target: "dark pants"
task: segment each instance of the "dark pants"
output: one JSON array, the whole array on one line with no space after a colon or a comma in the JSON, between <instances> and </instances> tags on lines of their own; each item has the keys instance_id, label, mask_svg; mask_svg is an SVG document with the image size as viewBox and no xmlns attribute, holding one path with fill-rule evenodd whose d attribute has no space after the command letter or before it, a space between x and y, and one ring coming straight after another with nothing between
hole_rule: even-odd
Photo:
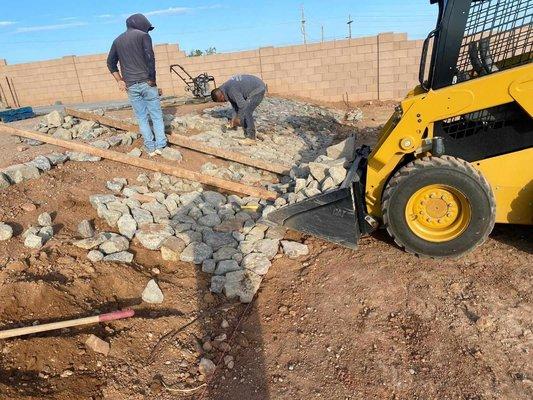
<instances>
[{"instance_id":1,"label":"dark pants","mask_svg":"<svg viewBox=\"0 0 533 400\"><path fill-rule=\"evenodd\" d=\"M262 101L265 95L265 89L259 93L252 96L248 99L248 104L246 108L243 113L243 118L242 125L244 129L246 138L250 138L255 139L256 135L255 123L254 122L253 114L255 110L259 105Z\"/></svg>"}]
</instances>

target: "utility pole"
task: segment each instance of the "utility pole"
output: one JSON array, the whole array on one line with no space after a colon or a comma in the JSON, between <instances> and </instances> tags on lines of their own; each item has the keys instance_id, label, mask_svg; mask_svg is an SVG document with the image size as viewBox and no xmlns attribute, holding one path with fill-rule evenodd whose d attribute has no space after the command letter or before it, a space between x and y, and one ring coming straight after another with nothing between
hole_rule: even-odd
<instances>
[{"instance_id":1,"label":"utility pole","mask_svg":"<svg viewBox=\"0 0 533 400\"><path fill-rule=\"evenodd\" d=\"M348 20L348 22L347 23L349 32L348 37L350 40L352 37L352 26L351 26L354 21L352 19L350 14Z\"/></svg>"},{"instance_id":2,"label":"utility pole","mask_svg":"<svg viewBox=\"0 0 533 400\"><path fill-rule=\"evenodd\" d=\"M324 27L322 24L321 29L321 41L324 42Z\"/></svg>"},{"instance_id":3,"label":"utility pole","mask_svg":"<svg viewBox=\"0 0 533 400\"><path fill-rule=\"evenodd\" d=\"M306 26L305 27L306 22L304 12L304 7L302 4L301 9L301 31L303 38L303 43L305 44L307 43Z\"/></svg>"}]
</instances>

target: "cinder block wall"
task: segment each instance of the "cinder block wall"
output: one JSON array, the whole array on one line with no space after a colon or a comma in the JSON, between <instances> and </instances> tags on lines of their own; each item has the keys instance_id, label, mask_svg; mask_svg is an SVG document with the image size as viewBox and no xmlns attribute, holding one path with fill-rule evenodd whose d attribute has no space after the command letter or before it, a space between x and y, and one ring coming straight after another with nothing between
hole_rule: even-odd
<instances>
[{"instance_id":1,"label":"cinder block wall","mask_svg":"<svg viewBox=\"0 0 533 400\"><path fill-rule=\"evenodd\" d=\"M205 72L214 75L219 85L238 72L259 75L268 85L271 94L292 95L327 101L340 101L347 96L350 101L369 100L384 100L401 98L416 84L422 45L422 40L408 40L406 33L383 33L376 36L311 44L280 47L266 47L255 50L196 57L188 57L177 45L163 44L155 46L156 64L158 75L158 84L163 90L165 95L180 95L184 93L184 84L174 75L170 73L170 64L182 64L193 76ZM126 95L118 90L115 83L106 66L106 53L87 56L68 56L60 59L30 63L10 65L0 59L0 85L9 104L13 106L13 101L6 82L6 76L11 82L21 105L45 105L60 101L66 104L71 103L124 99Z\"/></svg>"}]
</instances>

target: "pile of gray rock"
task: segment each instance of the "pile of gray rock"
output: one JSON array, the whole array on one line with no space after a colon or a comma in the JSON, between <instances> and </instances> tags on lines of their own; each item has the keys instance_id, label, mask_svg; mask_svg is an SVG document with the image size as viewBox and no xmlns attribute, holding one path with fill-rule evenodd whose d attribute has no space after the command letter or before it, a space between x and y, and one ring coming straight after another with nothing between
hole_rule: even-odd
<instances>
[{"instance_id":1,"label":"pile of gray rock","mask_svg":"<svg viewBox=\"0 0 533 400\"><path fill-rule=\"evenodd\" d=\"M267 202L253 197L228 196L212 191L204 191L199 185L192 191L178 191L172 177L154 173L151 178L143 174L137 179L142 185L128 185L126 179L116 178L107 184L115 194L96 194L89 198L99 217L105 219L108 225L117 229L119 233L112 237L97 236L74 244L89 250L97 249L103 254L102 244L107 240L120 241L121 248L112 249L124 252L130 239L149 250L159 251L163 260L188 262L201 265L204 272L212 274L211 289L214 293L223 293L230 298L238 297L242 302L250 302L257 291L264 276L268 271L272 260L282 251L292 258L308 254L308 246L295 242L283 240L285 229L268 226L262 222L262 217L269 209ZM177 185L195 184L178 181Z\"/></svg>"},{"instance_id":2,"label":"pile of gray rock","mask_svg":"<svg viewBox=\"0 0 533 400\"><path fill-rule=\"evenodd\" d=\"M78 240L73 243L75 246L89 251L87 257L90 261L95 262L104 261L113 262L132 263L134 255L128 251L130 246L130 238L111 232L104 232L96 233L91 222L87 220L83 220L78 226L78 233L82 239Z\"/></svg>"},{"instance_id":3,"label":"pile of gray rock","mask_svg":"<svg viewBox=\"0 0 533 400\"><path fill-rule=\"evenodd\" d=\"M52 224L52 218L50 214L46 212L39 214L37 221L38 226L31 226L21 235L24 239L24 246L33 249L39 249L43 247L47 241L48 241L52 238L54 234L54 230Z\"/></svg>"},{"instance_id":4,"label":"pile of gray rock","mask_svg":"<svg viewBox=\"0 0 533 400\"><path fill-rule=\"evenodd\" d=\"M205 110L202 115L191 114L174 118L171 124L172 130L181 133L200 132L190 138L204 142L211 146L241 152L251 157L288 165L314 160L330 145L344 119L344 112L327 109L302 102L271 97L266 97L255 112L258 129L258 140L252 145L244 140L244 133L241 127L235 131L223 129L223 126L232 115L232 110L226 106L217 107Z\"/></svg>"},{"instance_id":5,"label":"pile of gray rock","mask_svg":"<svg viewBox=\"0 0 533 400\"><path fill-rule=\"evenodd\" d=\"M78 119L69 115L65 115L65 113L60 111L55 110L44 116L40 122L34 128L36 131L53 136L60 139L69 140L79 138L87 141L95 139L104 134L110 132L108 128L100 127L97 123L90 121L81 121Z\"/></svg>"},{"instance_id":6,"label":"pile of gray rock","mask_svg":"<svg viewBox=\"0 0 533 400\"><path fill-rule=\"evenodd\" d=\"M267 185L268 189L278 192L280 196L274 202L272 210L277 209L285 205L295 203L320 194L329 192L338 188L343 183L354 160L355 144L355 138L352 136L343 141L326 149L326 154L318 157L313 161L308 163L301 163L292 167L290 171L290 176L281 178L280 183Z\"/></svg>"},{"instance_id":7,"label":"pile of gray rock","mask_svg":"<svg viewBox=\"0 0 533 400\"><path fill-rule=\"evenodd\" d=\"M117 133L110 129L101 127L92 121L80 121L70 116L66 116L58 111L54 111L44 117L42 122L36 127L40 132L45 133L68 140L78 138L85 140L90 140L89 144L99 148L106 149L116 146L123 145L127 146L132 144L140 135L132 132ZM97 162L102 158L79 152L68 151L63 153L52 153L38 156L26 163L13 165L0 170L0 190L23 181L39 178L40 174L68 161L85 162ZM174 160L181 156L177 150L169 149L165 157ZM143 152L139 149L134 149L128 154L137 157Z\"/></svg>"},{"instance_id":8,"label":"pile of gray rock","mask_svg":"<svg viewBox=\"0 0 533 400\"><path fill-rule=\"evenodd\" d=\"M138 133L131 132L119 133L115 129L102 126L93 121L80 120L69 115L66 115L62 112L55 110L43 117L41 121L34 129L39 132L47 134L60 139L67 140L79 139L87 142L96 147L107 149L115 146L122 145L129 146L139 137ZM98 115L103 115L103 111L95 111L94 113Z\"/></svg>"}]
</instances>

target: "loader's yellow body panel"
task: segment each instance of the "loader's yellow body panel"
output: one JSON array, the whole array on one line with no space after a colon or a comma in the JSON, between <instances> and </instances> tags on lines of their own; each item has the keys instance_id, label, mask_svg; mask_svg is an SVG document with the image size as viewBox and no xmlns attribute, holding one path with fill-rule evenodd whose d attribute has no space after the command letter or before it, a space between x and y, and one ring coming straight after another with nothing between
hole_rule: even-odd
<instances>
[{"instance_id":1,"label":"loader's yellow body panel","mask_svg":"<svg viewBox=\"0 0 533 400\"><path fill-rule=\"evenodd\" d=\"M523 224L528 225L533 223L533 150L532 148L491 158L472 163L474 167L481 171L492 187L496 200L496 222L503 223Z\"/></svg>"},{"instance_id":2,"label":"loader's yellow body panel","mask_svg":"<svg viewBox=\"0 0 533 400\"><path fill-rule=\"evenodd\" d=\"M381 204L382 194L388 180L395 171L408 159L416 158L428 154L424 146L424 139L432 139L435 122L509 103L516 102L533 118L533 63L524 65L436 90L423 91L418 87L411 91L401 103L401 109L397 110L384 127L378 142L369 157L366 177L365 200L368 214L378 218L382 216ZM481 171L489 182L496 197L497 205L497 222L508 223L533 224L533 195L531 186L533 185L533 150L529 148L472 163L473 166Z\"/></svg>"}]
</instances>

